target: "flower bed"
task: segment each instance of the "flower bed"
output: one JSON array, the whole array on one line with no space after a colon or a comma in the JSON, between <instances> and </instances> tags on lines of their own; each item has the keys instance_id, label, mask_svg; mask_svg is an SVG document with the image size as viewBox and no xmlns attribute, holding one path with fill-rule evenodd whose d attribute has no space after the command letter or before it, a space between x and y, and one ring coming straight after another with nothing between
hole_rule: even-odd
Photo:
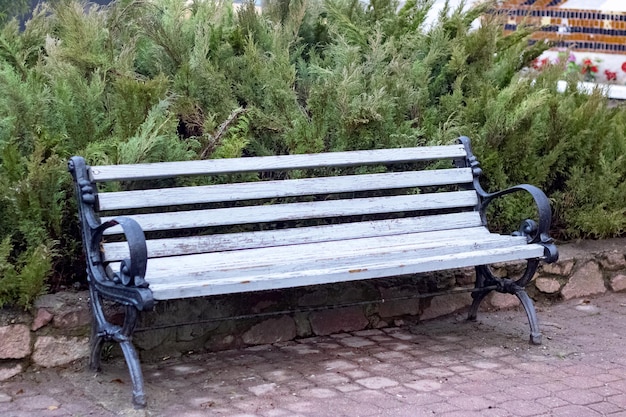
<instances>
[{"instance_id":1,"label":"flower bed","mask_svg":"<svg viewBox=\"0 0 626 417\"><path fill-rule=\"evenodd\" d=\"M626 55L607 54L586 52L577 53L566 50L555 51L551 50L545 52L533 62L532 67L536 70L540 71L551 65L559 65L563 67L564 74L573 72L580 74L581 81L622 85L626 85Z\"/></svg>"}]
</instances>

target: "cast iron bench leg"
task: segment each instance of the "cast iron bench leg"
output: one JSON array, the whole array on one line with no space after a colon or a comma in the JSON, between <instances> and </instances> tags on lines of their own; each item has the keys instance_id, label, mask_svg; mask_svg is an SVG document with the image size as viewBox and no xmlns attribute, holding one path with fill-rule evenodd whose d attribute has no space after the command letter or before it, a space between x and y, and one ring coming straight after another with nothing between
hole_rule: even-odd
<instances>
[{"instance_id":1,"label":"cast iron bench leg","mask_svg":"<svg viewBox=\"0 0 626 417\"><path fill-rule=\"evenodd\" d=\"M138 355L132 343L132 336L137 320L137 309L132 306L126 306L125 322L122 331L117 340L122 348L129 371L133 386L133 403L136 408L145 408L147 404L144 391L144 385L142 372Z\"/></svg>"},{"instance_id":2,"label":"cast iron bench leg","mask_svg":"<svg viewBox=\"0 0 626 417\"><path fill-rule=\"evenodd\" d=\"M483 299L493 290L503 293L514 294L520 301L526 313L529 322L530 330L530 336L529 343L539 346L542 342L542 336L539 327L535 308L532 300L525 291L525 287L533 276L536 271L539 261L532 259L528 261L527 267L522 277L515 281L494 276L489 267L484 265L475 267L476 273L475 290L472 294L473 301L468 314L468 320L475 321L477 317L479 306Z\"/></svg>"},{"instance_id":3,"label":"cast iron bench leg","mask_svg":"<svg viewBox=\"0 0 626 417\"><path fill-rule=\"evenodd\" d=\"M536 345L541 345L542 341L542 336L539 327L535 308L532 300L523 288L520 288L515 294L522 304L526 312L528 319L530 327L530 343Z\"/></svg>"},{"instance_id":4,"label":"cast iron bench leg","mask_svg":"<svg viewBox=\"0 0 626 417\"><path fill-rule=\"evenodd\" d=\"M102 308L100 296L93 286L90 286L91 299L91 303L94 320L94 326L92 326L92 332L90 362L90 368L96 371L100 371L100 364L102 349L105 341L114 341L118 343L122 349L129 372L133 387L133 403L135 408L145 408L147 404L144 391L144 383L138 355L132 343L132 334L136 325L138 314L137 309L133 306L129 305L125 306L125 312L124 323L122 327L114 325L108 322Z\"/></svg>"}]
</instances>

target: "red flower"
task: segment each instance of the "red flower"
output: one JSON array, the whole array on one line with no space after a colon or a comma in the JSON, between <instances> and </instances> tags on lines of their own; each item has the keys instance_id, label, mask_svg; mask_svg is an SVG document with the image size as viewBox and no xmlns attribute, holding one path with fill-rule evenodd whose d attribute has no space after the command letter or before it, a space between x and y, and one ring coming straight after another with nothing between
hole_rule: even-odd
<instances>
[{"instance_id":1,"label":"red flower","mask_svg":"<svg viewBox=\"0 0 626 417\"><path fill-rule=\"evenodd\" d=\"M626 72L626 62L624 62L621 67L622 71Z\"/></svg>"},{"instance_id":2,"label":"red flower","mask_svg":"<svg viewBox=\"0 0 626 417\"><path fill-rule=\"evenodd\" d=\"M617 72L614 72L607 69L607 70L604 71L608 81L613 81L617 79Z\"/></svg>"},{"instance_id":3,"label":"red flower","mask_svg":"<svg viewBox=\"0 0 626 417\"><path fill-rule=\"evenodd\" d=\"M593 64L592 60L588 58L587 58L583 60L581 68L581 73L584 74L593 74L598 72L598 66Z\"/></svg>"},{"instance_id":4,"label":"red flower","mask_svg":"<svg viewBox=\"0 0 626 417\"><path fill-rule=\"evenodd\" d=\"M534 69L539 70L540 70L544 68L549 65L550 65L550 61L549 58L541 58L543 59L536 58L532 63L531 65Z\"/></svg>"}]
</instances>

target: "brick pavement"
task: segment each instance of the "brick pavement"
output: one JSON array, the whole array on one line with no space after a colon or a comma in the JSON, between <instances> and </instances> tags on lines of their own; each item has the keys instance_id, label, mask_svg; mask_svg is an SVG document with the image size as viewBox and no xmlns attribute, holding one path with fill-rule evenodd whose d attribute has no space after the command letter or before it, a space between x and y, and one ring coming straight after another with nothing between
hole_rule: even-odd
<instances>
[{"instance_id":1,"label":"brick pavement","mask_svg":"<svg viewBox=\"0 0 626 417\"><path fill-rule=\"evenodd\" d=\"M500 416L626 416L626 359L623 354L626 343L626 294L609 294L595 299L570 301L537 307L545 341L542 346L531 346L526 342L528 331L524 313L518 310L480 314L478 322L466 322L460 314L416 324L407 323L398 327L338 334L239 350L187 355L144 365L149 407L145 410L133 410L130 404L129 380L124 363L117 358L103 364L104 372L96 375L83 369L84 362L72 369L32 370L0 384L0 417L79 416L168 416L185 417L208 416L252 417L343 416L441 416L445 417Z\"/></svg>"}]
</instances>

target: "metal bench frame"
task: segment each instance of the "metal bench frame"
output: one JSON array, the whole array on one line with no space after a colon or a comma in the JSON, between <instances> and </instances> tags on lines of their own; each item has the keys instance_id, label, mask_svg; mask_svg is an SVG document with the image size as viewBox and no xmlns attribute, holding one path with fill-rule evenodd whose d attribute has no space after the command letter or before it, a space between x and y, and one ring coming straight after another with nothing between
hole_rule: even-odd
<instances>
[{"instance_id":1,"label":"metal bench frame","mask_svg":"<svg viewBox=\"0 0 626 417\"><path fill-rule=\"evenodd\" d=\"M99 371L101 354L104 342L111 341L120 343L133 383L133 404L139 408L146 406L143 379L138 355L132 343L132 338L139 312L151 310L156 302L149 284L151 275L147 272L149 257L144 230L132 217L100 218L97 186L93 171L82 157L75 156L68 162L68 168L74 179L81 227L83 246L86 258L93 321L91 343L90 367ZM530 343L541 344L541 335L534 306L525 289L535 273L540 261L551 263L558 259L557 249L549 235L551 212L549 201L545 194L535 186L524 184L493 193L487 193L478 182L483 171L472 151L468 137L462 137L457 140L462 147L464 156L451 158L457 168L470 168L472 177L470 183L461 185L462 189L476 191L478 204L473 209L479 213L483 226L487 225L486 210L490 203L501 196L521 191L529 193L537 206L538 220L524 220L519 230L512 236L522 236L529 245L540 245L543 249L543 255L528 259L525 270L518 279L502 278L494 275L487 265L475 265L476 275L475 287L472 292L473 302L469 310L468 319L475 320L481 300L492 291L516 295L524 307L530 327ZM114 273L107 266L108 262L103 252L103 236L113 228L121 228L128 248L128 257L119 260L119 271ZM114 325L107 320L102 305L102 299L111 300L125 306L126 312L123 325ZM307 156L296 155L294 157L306 160ZM133 165L125 166L132 171Z\"/></svg>"}]
</instances>

